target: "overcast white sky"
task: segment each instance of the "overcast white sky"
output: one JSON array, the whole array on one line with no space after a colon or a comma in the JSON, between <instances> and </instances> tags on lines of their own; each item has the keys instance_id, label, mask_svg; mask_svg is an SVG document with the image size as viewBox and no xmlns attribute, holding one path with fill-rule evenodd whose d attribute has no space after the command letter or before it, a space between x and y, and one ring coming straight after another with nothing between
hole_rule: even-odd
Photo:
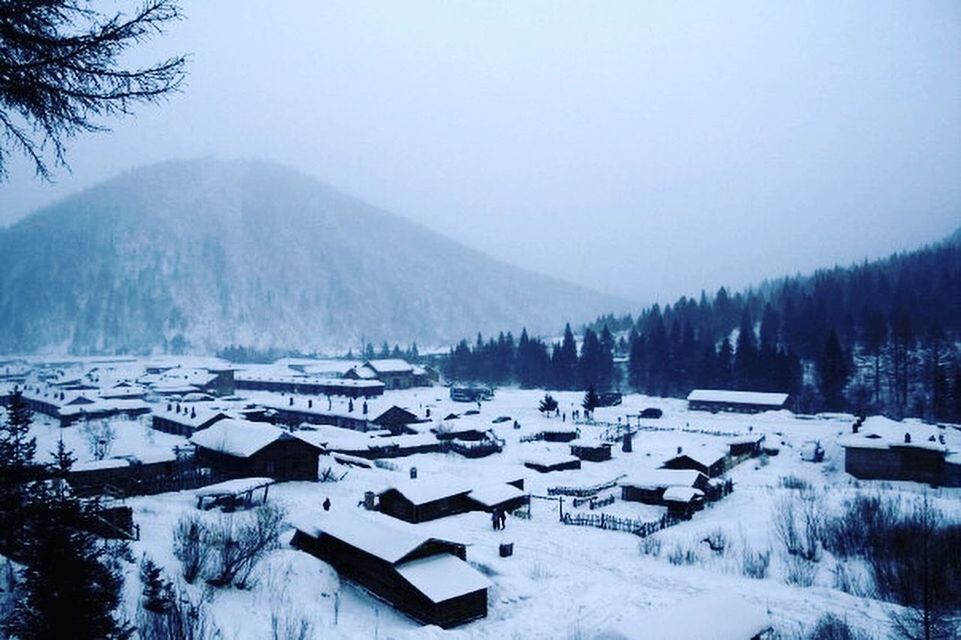
<instances>
[{"instance_id":1,"label":"overcast white sky","mask_svg":"<svg viewBox=\"0 0 961 640\"><path fill-rule=\"evenodd\" d=\"M10 223L40 206L131 167L174 157L264 157L292 165L347 191L509 262L642 301L666 300L726 284L739 287L773 276L877 256L938 239L961 224L961 2L769 2L358 2L196 0L184 3L187 17L148 51L193 53L186 91L159 108L143 107L136 118L113 123L113 133L78 137L68 151L73 174L60 170L56 186L37 182L26 163L13 165L11 179L0 187L0 224Z\"/></svg>"}]
</instances>

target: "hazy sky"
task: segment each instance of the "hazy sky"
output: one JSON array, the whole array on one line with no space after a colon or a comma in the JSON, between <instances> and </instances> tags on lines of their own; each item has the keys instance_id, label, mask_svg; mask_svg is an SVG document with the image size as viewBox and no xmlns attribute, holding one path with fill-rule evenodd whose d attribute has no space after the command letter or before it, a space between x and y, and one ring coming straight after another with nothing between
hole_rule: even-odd
<instances>
[{"instance_id":1,"label":"hazy sky","mask_svg":"<svg viewBox=\"0 0 961 640\"><path fill-rule=\"evenodd\" d=\"M258 2L195 0L183 3L187 18L149 48L150 54L192 52L187 89L162 107L143 107L136 118L115 122L113 133L78 137L68 149L73 174L60 171L56 186L37 182L26 163L14 164L9 182L0 185L0 224L10 223L39 206L128 168L173 157L264 157L295 166L340 188L509 262L637 300L663 300L727 284L739 287L773 276L876 256L938 239L961 224L961 2L940 2L583 2Z\"/></svg>"}]
</instances>

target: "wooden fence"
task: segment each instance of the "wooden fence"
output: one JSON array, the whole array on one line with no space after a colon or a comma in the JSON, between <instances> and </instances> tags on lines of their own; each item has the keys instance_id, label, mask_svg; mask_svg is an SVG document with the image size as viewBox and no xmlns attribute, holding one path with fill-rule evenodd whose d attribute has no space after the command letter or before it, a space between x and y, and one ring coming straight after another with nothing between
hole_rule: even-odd
<instances>
[{"instance_id":1,"label":"wooden fence","mask_svg":"<svg viewBox=\"0 0 961 640\"><path fill-rule=\"evenodd\" d=\"M597 494L605 490L613 488L617 486L617 482L626 475L622 475L608 482L596 485L584 487L572 487L568 486L550 487L547 491L549 496L572 496L576 498L588 498ZM576 502L574 506L579 506Z\"/></svg>"}]
</instances>

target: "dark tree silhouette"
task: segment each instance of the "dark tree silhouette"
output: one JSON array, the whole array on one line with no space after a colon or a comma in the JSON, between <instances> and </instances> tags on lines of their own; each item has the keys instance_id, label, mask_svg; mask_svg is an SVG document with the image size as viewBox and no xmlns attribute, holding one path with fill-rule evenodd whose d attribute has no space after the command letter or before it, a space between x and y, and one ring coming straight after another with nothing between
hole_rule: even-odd
<instances>
[{"instance_id":1,"label":"dark tree silhouette","mask_svg":"<svg viewBox=\"0 0 961 640\"><path fill-rule=\"evenodd\" d=\"M184 77L185 57L179 56L169 58L151 66L127 69L121 65L121 57L131 47L162 31L167 24L180 16L176 0L147 0L132 13L102 13L90 7L90 3L71 0L0 0L0 176L5 176L10 153L18 150L32 161L39 176L50 179L49 152L58 164L65 165L65 140L79 133L104 130L100 117L130 114L135 103L156 102L180 86Z\"/></svg>"}]
</instances>

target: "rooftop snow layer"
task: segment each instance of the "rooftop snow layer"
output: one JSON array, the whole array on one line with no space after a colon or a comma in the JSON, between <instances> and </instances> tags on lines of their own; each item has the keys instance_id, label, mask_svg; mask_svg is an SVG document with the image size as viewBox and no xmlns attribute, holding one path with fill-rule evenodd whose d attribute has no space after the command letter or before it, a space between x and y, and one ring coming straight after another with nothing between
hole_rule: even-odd
<instances>
[{"instance_id":1,"label":"rooftop snow layer","mask_svg":"<svg viewBox=\"0 0 961 640\"><path fill-rule=\"evenodd\" d=\"M733 594L709 593L693 597L672 606L652 608L635 615L627 615L611 628L598 636L598 640L645 640L649 638L672 640L749 640L771 627L768 616L764 610Z\"/></svg>"},{"instance_id":2,"label":"rooftop snow layer","mask_svg":"<svg viewBox=\"0 0 961 640\"><path fill-rule=\"evenodd\" d=\"M453 555L445 553L411 561L398 566L397 570L408 582L424 594L434 603L438 603L490 587L490 581L467 563Z\"/></svg>"},{"instance_id":3,"label":"rooftop snow layer","mask_svg":"<svg viewBox=\"0 0 961 640\"><path fill-rule=\"evenodd\" d=\"M195 445L229 455L246 458L259 451L282 437L285 432L276 426L266 423L234 419L224 419L208 428L193 435L190 439Z\"/></svg>"},{"instance_id":4,"label":"rooftop snow layer","mask_svg":"<svg viewBox=\"0 0 961 640\"><path fill-rule=\"evenodd\" d=\"M778 408L782 407L788 399L788 394L741 391L694 389L687 398L688 401L714 402L740 404L763 405Z\"/></svg>"}]
</instances>

